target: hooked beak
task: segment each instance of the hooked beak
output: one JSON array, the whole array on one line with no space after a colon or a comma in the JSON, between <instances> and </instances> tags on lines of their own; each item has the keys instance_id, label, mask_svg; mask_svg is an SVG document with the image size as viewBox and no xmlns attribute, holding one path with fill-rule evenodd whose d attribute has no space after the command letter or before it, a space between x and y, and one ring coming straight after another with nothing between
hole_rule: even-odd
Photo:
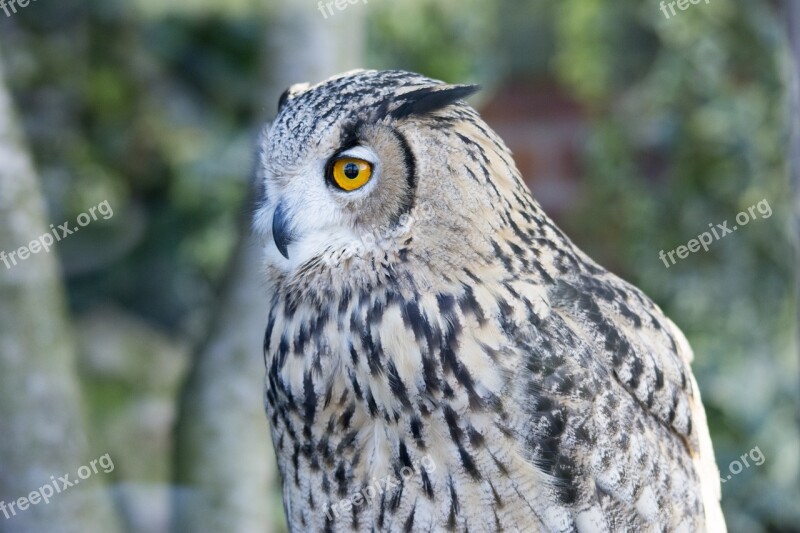
<instances>
[{"instance_id":1,"label":"hooked beak","mask_svg":"<svg viewBox=\"0 0 800 533\"><path fill-rule=\"evenodd\" d=\"M289 259L288 250L288 246L295 240L295 236L291 226L291 218L283 202L279 202L273 216L272 232L274 241L280 253L287 259Z\"/></svg>"}]
</instances>

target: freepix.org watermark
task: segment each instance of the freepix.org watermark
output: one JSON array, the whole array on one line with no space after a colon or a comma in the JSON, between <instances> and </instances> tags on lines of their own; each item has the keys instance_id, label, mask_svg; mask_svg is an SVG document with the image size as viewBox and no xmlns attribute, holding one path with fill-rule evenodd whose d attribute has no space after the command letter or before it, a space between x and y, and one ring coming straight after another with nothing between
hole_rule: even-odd
<instances>
[{"instance_id":1,"label":"freepix.org watermark","mask_svg":"<svg viewBox=\"0 0 800 533\"><path fill-rule=\"evenodd\" d=\"M320 0L318 3L318 9L322 14L325 19L335 14L334 7L338 11L344 11L349 5L358 3L367 4L369 0L330 0L326 2Z\"/></svg>"},{"instance_id":2,"label":"freepix.org watermark","mask_svg":"<svg viewBox=\"0 0 800 533\"><path fill-rule=\"evenodd\" d=\"M709 4L711 0L677 0L668 2L662 1L660 4L660 9L664 15L668 20L677 14L676 7L677 4L678 10L684 11L688 9L690 5L695 5L704 2L705 4Z\"/></svg>"},{"instance_id":3,"label":"freepix.org watermark","mask_svg":"<svg viewBox=\"0 0 800 533\"><path fill-rule=\"evenodd\" d=\"M763 199L756 204L741 212L734 218L737 225L730 226L727 220L719 224L709 223L710 231L703 232L687 243L665 253L663 249L659 253L659 257L664 264L666 268L676 264L675 254L680 259L685 259L690 253L694 253L702 249L707 252L710 246L714 241L719 240L746 225L752 220L756 220L759 214L761 219L772 217L772 210L767 200Z\"/></svg>"},{"instance_id":4,"label":"freepix.org watermark","mask_svg":"<svg viewBox=\"0 0 800 533\"><path fill-rule=\"evenodd\" d=\"M746 468L750 468L751 465L748 461L748 456L755 466L760 466L764 463L766 459L758 446L756 446L748 452L740 456L739 460L734 460L727 466L730 473L725 476L720 478L721 483L724 483L740 473Z\"/></svg>"},{"instance_id":5,"label":"freepix.org watermark","mask_svg":"<svg viewBox=\"0 0 800 533\"><path fill-rule=\"evenodd\" d=\"M0 501L0 511L4 516L6 520L13 518L19 512L24 512L32 506L42 503L48 504L54 496L63 492L96 474L99 473L98 465L106 475L114 470L114 463L107 452L102 456L93 460L87 465L80 466L77 471L77 478L70 480L70 473L59 477L50 476L51 481L24 496L10 502Z\"/></svg>"},{"instance_id":6,"label":"freepix.org watermark","mask_svg":"<svg viewBox=\"0 0 800 533\"><path fill-rule=\"evenodd\" d=\"M354 507L358 507L365 504L372 504L375 499L380 499L381 495L399 486L401 482L399 478L391 475L388 475L380 480L373 479L371 484L354 493L348 498L343 499L329 507L326 514L327 517L332 520L334 515L339 518L341 512L346 512ZM436 471L436 465L431 456L427 455L417 463L402 468L400 472L400 476L404 482L409 480L422 466L428 474Z\"/></svg>"},{"instance_id":7,"label":"freepix.org watermark","mask_svg":"<svg viewBox=\"0 0 800 533\"><path fill-rule=\"evenodd\" d=\"M0 0L0 8L9 18L13 14L17 14L17 7L24 8L28 6L31 1L35 2L37 0Z\"/></svg>"},{"instance_id":8,"label":"freepix.org watermark","mask_svg":"<svg viewBox=\"0 0 800 533\"><path fill-rule=\"evenodd\" d=\"M412 226L420 221L431 219L435 216L435 211L431 205L426 205L418 208L416 216L408 214L402 214L398 219L397 223L393 225L389 224L372 227L370 232L366 233L360 237L360 241L355 245L355 253L360 254L367 250L373 249L377 247L381 248L392 247L394 240L406 234L411 231Z\"/></svg>"},{"instance_id":9,"label":"freepix.org watermark","mask_svg":"<svg viewBox=\"0 0 800 533\"><path fill-rule=\"evenodd\" d=\"M92 222L98 220L98 213L104 221L110 219L114 213L107 200L93 207L86 212L80 214L77 218L77 226L70 227L68 222L57 226L50 224L51 231L42 235L28 244L10 252L0 250L0 259L7 269L11 269L20 262L27 260L30 256L43 251L47 254L53 245L69 235L78 232L80 228L88 225Z\"/></svg>"}]
</instances>

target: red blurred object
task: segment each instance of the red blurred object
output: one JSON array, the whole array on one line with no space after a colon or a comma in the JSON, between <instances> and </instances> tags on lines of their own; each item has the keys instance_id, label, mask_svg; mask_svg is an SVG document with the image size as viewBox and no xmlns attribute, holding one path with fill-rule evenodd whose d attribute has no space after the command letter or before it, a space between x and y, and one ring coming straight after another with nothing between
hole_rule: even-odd
<instances>
[{"instance_id":1,"label":"red blurred object","mask_svg":"<svg viewBox=\"0 0 800 533\"><path fill-rule=\"evenodd\" d=\"M564 89L549 81L517 81L505 82L482 107L481 115L501 137L513 152L515 160L524 179L546 211L556 217L573 209L579 199L581 187L581 159L582 147L587 135L587 123L583 108Z\"/></svg>"}]
</instances>

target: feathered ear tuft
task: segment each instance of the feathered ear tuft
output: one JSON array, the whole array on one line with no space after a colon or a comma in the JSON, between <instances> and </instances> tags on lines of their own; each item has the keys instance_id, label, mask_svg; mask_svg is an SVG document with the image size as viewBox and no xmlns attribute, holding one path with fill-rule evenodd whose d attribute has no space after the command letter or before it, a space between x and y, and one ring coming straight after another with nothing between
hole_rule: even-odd
<instances>
[{"instance_id":1,"label":"feathered ear tuft","mask_svg":"<svg viewBox=\"0 0 800 533\"><path fill-rule=\"evenodd\" d=\"M427 87L409 92L399 96L403 103L388 114L394 119L402 119L414 115L426 115L443 108L469 96L481 89L480 85L446 85L440 86Z\"/></svg>"},{"instance_id":2,"label":"feathered ear tuft","mask_svg":"<svg viewBox=\"0 0 800 533\"><path fill-rule=\"evenodd\" d=\"M280 97L278 103L278 112L280 112L289 100L295 96L295 95L308 89L310 85L307 83L298 83L291 86L284 91Z\"/></svg>"}]
</instances>

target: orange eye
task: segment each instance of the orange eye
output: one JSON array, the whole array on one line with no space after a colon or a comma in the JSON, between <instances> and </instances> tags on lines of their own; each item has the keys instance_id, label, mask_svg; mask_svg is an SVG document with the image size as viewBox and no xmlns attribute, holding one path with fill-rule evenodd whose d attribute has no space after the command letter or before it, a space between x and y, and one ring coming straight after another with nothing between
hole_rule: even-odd
<instances>
[{"instance_id":1,"label":"orange eye","mask_svg":"<svg viewBox=\"0 0 800 533\"><path fill-rule=\"evenodd\" d=\"M370 181L372 174L372 165L365 160L353 158L344 157L333 162L330 177L336 186L345 191L352 191L360 188Z\"/></svg>"}]
</instances>

